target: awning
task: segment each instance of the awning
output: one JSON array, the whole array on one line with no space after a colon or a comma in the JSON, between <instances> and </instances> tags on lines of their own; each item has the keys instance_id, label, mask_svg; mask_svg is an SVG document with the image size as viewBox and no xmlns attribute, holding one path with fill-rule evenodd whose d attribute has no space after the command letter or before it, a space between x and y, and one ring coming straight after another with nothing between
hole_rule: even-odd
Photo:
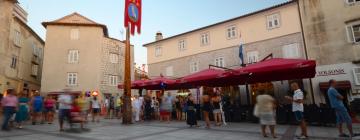
<instances>
[{"instance_id":1,"label":"awning","mask_svg":"<svg viewBox=\"0 0 360 140\"><path fill-rule=\"evenodd\" d=\"M351 89L351 82L349 81L337 81L337 87L335 88L342 89L346 89L344 90L348 89ZM321 91L327 91L329 88L330 87L328 82L320 82L319 85Z\"/></svg>"},{"instance_id":2,"label":"awning","mask_svg":"<svg viewBox=\"0 0 360 140\"><path fill-rule=\"evenodd\" d=\"M311 78L315 77L316 72L315 67L316 69L316 62L312 60L296 59L273 58L273 59L266 60L264 61L249 65L243 68L239 68L234 70L235 71L231 74L235 77L242 76L242 78L244 74L247 74L247 78L242 80L235 84L244 84L244 82L251 83L265 82L276 81L287 80L300 79Z\"/></svg>"},{"instance_id":3,"label":"awning","mask_svg":"<svg viewBox=\"0 0 360 140\"><path fill-rule=\"evenodd\" d=\"M186 76L176 80L176 83L178 87L187 88L193 88L199 86L206 86L219 85L221 82L219 80L226 75L223 75L225 71L224 70L216 69L206 69Z\"/></svg>"}]
</instances>

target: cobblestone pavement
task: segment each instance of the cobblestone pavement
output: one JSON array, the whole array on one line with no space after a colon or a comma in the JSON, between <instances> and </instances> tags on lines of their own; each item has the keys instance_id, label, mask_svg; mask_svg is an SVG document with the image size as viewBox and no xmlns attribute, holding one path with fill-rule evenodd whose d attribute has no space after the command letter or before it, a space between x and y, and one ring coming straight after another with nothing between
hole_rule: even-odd
<instances>
[{"instance_id":1,"label":"cobblestone pavement","mask_svg":"<svg viewBox=\"0 0 360 140\"><path fill-rule=\"evenodd\" d=\"M68 130L64 132L58 132L58 124L48 125L50 124L36 125L34 126L29 124L25 125L23 130L15 129L9 132L0 131L0 140L255 140L266 139L260 136L259 126L257 124L247 123L231 123L226 126L216 127L209 129L204 128L204 123L200 122L203 126L199 128L190 128L184 124L186 122L173 122L169 123L159 122L148 122L138 123L131 125L121 125L120 120L103 120L99 123L89 123L85 126L90 130L80 131L76 125L73 131ZM337 129L332 127L320 127L310 126L309 131L310 139L319 140L337 140ZM299 133L299 129L295 126L283 125L278 125L276 129L279 140L288 140L295 139L294 135ZM355 125L355 131L360 133L360 125ZM359 140L360 138L354 138Z\"/></svg>"}]
</instances>

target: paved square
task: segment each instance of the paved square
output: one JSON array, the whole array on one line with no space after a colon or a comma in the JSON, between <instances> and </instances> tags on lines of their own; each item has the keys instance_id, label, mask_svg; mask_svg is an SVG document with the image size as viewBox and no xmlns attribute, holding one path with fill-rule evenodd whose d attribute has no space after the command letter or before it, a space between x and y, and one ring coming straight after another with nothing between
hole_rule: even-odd
<instances>
[{"instance_id":1,"label":"paved square","mask_svg":"<svg viewBox=\"0 0 360 140\"><path fill-rule=\"evenodd\" d=\"M218 127L214 127L210 129L205 129L203 121L199 123L203 126L199 128L190 128L183 122L174 122L168 123L153 121L155 122L147 122L139 123L127 126L121 124L119 120L103 120L99 123L90 123L85 126L90 129L90 131L64 132L58 132L58 124L48 125L50 124L37 125L33 126L29 124L25 125L23 130L14 129L9 132L0 131L0 140L257 140L264 139L260 134L259 125L251 123L231 123L226 126ZM339 139L337 136L337 129L332 127L322 127L310 126L309 131L310 139L319 140L335 140ZM295 126L283 125L278 125L276 128L277 135L279 140L289 140L294 139L294 135L299 133L299 129ZM355 132L360 132L360 125L355 124ZM360 138L354 138L359 140Z\"/></svg>"}]
</instances>

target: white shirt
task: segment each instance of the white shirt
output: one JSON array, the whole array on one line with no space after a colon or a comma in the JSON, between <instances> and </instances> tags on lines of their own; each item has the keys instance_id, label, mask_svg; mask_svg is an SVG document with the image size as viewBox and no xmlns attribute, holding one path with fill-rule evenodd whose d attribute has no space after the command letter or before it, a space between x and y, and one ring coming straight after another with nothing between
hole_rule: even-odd
<instances>
[{"instance_id":1,"label":"white shirt","mask_svg":"<svg viewBox=\"0 0 360 140\"><path fill-rule=\"evenodd\" d=\"M293 112L298 111L304 112L304 108L303 103L298 103L294 101L293 101L292 108L292 110ZM299 89L295 91L294 90L293 100L297 100L301 99L302 101L304 98L303 92Z\"/></svg>"},{"instance_id":2,"label":"white shirt","mask_svg":"<svg viewBox=\"0 0 360 140\"><path fill-rule=\"evenodd\" d=\"M137 109L140 109L141 107L141 103L140 99L135 99L133 102L133 107Z\"/></svg>"},{"instance_id":3,"label":"white shirt","mask_svg":"<svg viewBox=\"0 0 360 140\"><path fill-rule=\"evenodd\" d=\"M58 100L59 104L59 109L71 109L71 107L72 99L70 95L60 95Z\"/></svg>"},{"instance_id":4,"label":"white shirt","mask_svg":"<svg viewBox=\"0 0 360 140\"><path fill-rule=\"evenodd\" d=\"M92 109L93 108L97 109L100 108L100 104L98 99L96 100L93 99L91 102Z\"/></svg>"}]
</instances>

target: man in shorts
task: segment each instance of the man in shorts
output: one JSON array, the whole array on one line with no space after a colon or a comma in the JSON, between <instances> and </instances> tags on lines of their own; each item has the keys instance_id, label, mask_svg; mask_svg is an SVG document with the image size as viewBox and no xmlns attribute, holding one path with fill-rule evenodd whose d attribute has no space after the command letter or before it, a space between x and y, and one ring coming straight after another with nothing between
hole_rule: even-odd
<instances>
[{"instance_id":1,"label":"man in shorts","mask_svg":"<svg viewBox=\"0 0 360 140\"><path fill-rule=\"evenodd\" d=\"M307 126L304 118L303 111L304 113L304 108L303 104L304 100L304 95L299 86L298 83L294 82L292 83L291 84L291 88L294 92L294 93L293 97L286 96L285 98L292 102L292 110L294 113L296 119L300 124L301 131L301 135L296 137L299 139L306 139L308 138L307 131Z\"/></svg>"},{"instance_id":2,"label":"man in shorts","mask_svg":"<svg viewBox=\"0 0 360 140\"><path fill-rule=\"evenodd\" d=\"M355 136L353 132L352 124L352 120L349 114L347 109L345 107L343 102L344 98L339 92L335 89L337 84L336 80L333 80L333 79L329 81L329 85L330 87L327 92L327 94L329 98L331 107L335 110L338 129L339 133L339 137L353 137ZM348 135L343 132L342 125L344 122L347 126L350 135Z\"/></svg>"},{"instance_id":3,"label":"man in shorts","mask_svg":"<svg viewBox=\"0 0 360 140\"><path fill-rule=\"evenodd\" d=\"M64 131L63 124L65 119L68 119L66 120L70 121L70 117L72 101L72 97L69 95L65 93L61 95L60 94L58 99L59 105L59 117L60 131Z\"/></svg>"}]
</instances>

